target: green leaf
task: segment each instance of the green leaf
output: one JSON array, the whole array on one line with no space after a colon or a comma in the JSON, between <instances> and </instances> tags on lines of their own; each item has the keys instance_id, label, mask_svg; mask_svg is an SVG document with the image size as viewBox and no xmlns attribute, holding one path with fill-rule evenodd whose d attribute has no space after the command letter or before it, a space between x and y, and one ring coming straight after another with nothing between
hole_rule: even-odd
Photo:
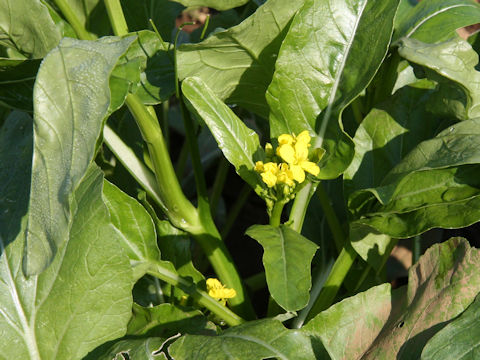
<instances>
[{"instance_id":1,"label":"green leaf","mask_svg":"<svg viewBox=\"0 0 480 360\"><path fill-rule=\"evenodd\" d=\"M378 105L367 115L359 126L353 140L355 144L355 154L354 158L344 174L344 191L347 196L356 190L374 188L381 185L386 175L419 143L434 136L438 128L445 125L439 115L435 114L440 108L435 104L440 95L437 90L416 88L406 86L398 91L386 101ZM383 234L368 226L361 224L355 223L350 226L350 239L353 247L362 258L367 261L376 269L383 265L384 254L390 250L391 240L390 236ZM447 99L441 97L444 104L443 111L446 111Z\"/></svg>"},{"instance_id":2,"label":"green leaf","mask_svg":"<svg viewBox=\"0 0 480 360\"><path fill-rule=\"evenodd\" d=\"M465 239L453 238L446 242L432 246L409 271L409 283L401 311L391 313L380 334L376 339L374 344L363 359L418 359L426 342L448 322L460 314L474 301L475 297L480 291L480 275L477 270L480 262L480 252L476 249L471 247Z\"/></svg>"},{"instance_id":3,"label":"green leaf","mask_svg":"<svg viewBox=\"0 0 480 360\"><path fill-rule=\"evenodd\" d=\"M160 252L157 246L157 239L154 224L150 216L140 203L123 192L114 185L105 180L103 192L104 201L109 211L112 223L118 231L119 235L122 240L121 245L129 258L134 272L134 280L141 278L152 264L160 260Z\"/></svg>"},{"instance_id":4,"label":"green leaf","mask_svg":"<svg viewBox=\"0 0 480 360\"><path fill-rule=\"evenodd\" d=\"M478 357L478 349L480 342L480 328L479 324L480 314L480 296L477 295L476 300L457 318L450 323L436 334L429 340L422 353L422 360L441 360L454 359L459 360L474 359Z\"/></svg>"},{"instance_id":5,"label":"green leaf","mask_svg":"<svg viewBox=\"0 0 480 360\"><path fill-rule=\"evenodd\" d=\"M40 60L8 61L9 60L1 62L4 66L0 65L0 104L6 107L31 112L33 111L33 87L38 68L40 64Z\"/></svg>"},{"instance_id":6,"label":"green leaf","mask_svg":"<svg viewBox=\"0 0 480 360\"><path fill-rule=\"evenodd\" d=\"M168 53L169 43L162 42L155 33L148 31L140 31L135 33L138 37L132 44L124 57L127 61L140 62L141 69L140 82L136 79L129 79L135 84L132 87L131 92L139 96L145 104L152 105L158 104L168 99L175 91L175 80L172 54Z\"/></svg>"},{"instance_id":7,"label":"green leaf","mask_svg":"<svg viewBox=\"0 0 480 360\"><path fill-rule=\"evenodd\" d=\"M32 137L33 129L33 120L28 114L17 111L14 111L9 114L0 130L0 185L0 226L0 239L5 247L14 240L20 232L22 225L22 218L26 215L28 210L29 188L31 173L31 160L33 148L33 141Z\"/></svg>"},{"instance_id":8,"label":"green leaf","mask_svg":"<svg viewBox=\"0 0 480 360\"><path fill-rule=\"evenodd\" d=\"M263 160L263 152L259 142L258 136L254 131L250 129L238 118L228 106L224 104L204 82L199 78L195 77L191 77L184 80L182 84L182 91L188 101L191 109L206 123L216 140L220 148L227 159L235 168L238 174L258 193L266 187L258 173L254 172L255 160Z\"/></svg>"},{"instance_id":9,"label":"green leaf","mask_svg":"<svg viewBox=\"0 0 480 360\"><path fill-rule=\"evenodd\" d=\"M47 267L59 247L68 236L70 216L69 198L78 185L94 156L96 142L101 131L104 119L107 114L110 100L109 77L119 57L123 54L134 39L103 38L97 41L82 41L65 38L58 47L51 51L40 66L34 90L35 115L34 120L34 149L28 225L23 270L29 275L41 272Z\"/></svg>"},{"instance_id":10,"label":"green leaf","mask_svg":"<svg viewBox=\"0 0 480 360\"><path fill-rule=\"evenodd\" d=\"M320 339L333 359L418 359L427 341L447 323L463 312L472 302L480 290L480 275L477 270L480 263L480 251L471 247L465 239L453 238L446 242L432 246L410 269L408 286L391 292L389 284L381 285L337 303L310 321L302 330L306 331Z\"/></svg>"},{"instance_id":11,"label":"green leaf","mask_svg":"<svg viewBox=\"0 0 480 360\"><path fill-rule=\"evenodd\" d=\"M249 0L173 0L182 4L187 7L198 7L203 6L213 8L220 11L230 9L241 6L249 2Z\"/></svg>"},{"instance_id":12,"label":"green leaf","mask_svg":"<svg viewBox=\"0 0 480 360\"><path fill-rule=\"evenodd\" d=\"M178 53L178 67L180 80L193 76L200 77L220 99L230 104L237 104L257 113L265 118L268 118L269 109L265 99L265 93L271 81L277 54L288 27L290 21L297 11L303 4L304 0L269 0L252 15L240 24L225 31L219 32L200 43L181 46Z\"/></svg>"},{"instance_id":13,"label":"green leaf","mask_svg":"<svg viewBox=\"0 0 480 360\"><path fill-rule=\"evenodd\" d=\"M282 225L278 227L274 227L269 225L252 225L246 232L246 234L259 242L264 249L263 262L265 270L268 287L272 298L287 311L295 311L301 309L306 306L309 300L309 291L311 287L311 276L310 265L318 246L287 226Z\"/></svg>"},{"instance_id":14,"label":"green leaf","mask_svg":"<svg viewBox=\"0 0 480 360\"><path fill-rule=\"evenodd\" d=\"M110 223L108 212L101 198L103 179L102 172L92 165L75 193L72 202L72 220L70 234L60 246L51 266L39 275L25 277L20 266L24 244L24 229L21 229L15 241L7 245L1 238L2 255L0 261L0 314L0 330L4 335L0 340L0 350L5 358L28 359L80 359L97 346L107 341L123 335L130 317L132 302L131 289L133 285L131 269L127 258L119 245L120 238ZM16 183L20 186L28 179L19 178Z\"/></svg>"},{"instance_id":15,"label":"green leaf","mask_svg":"<svg viewBox=\"0 0 480 360\"><path fill-rule=\"evenodd\" d=\"M209 322L205 316L198 310L185 311L174 305L165 303L152 307L144 307L134 304L132 317L128 325L127 334L130 335L154 336L166 338L175 335L179 333L184 334L191 334L216 335L216 327L213 323Z\"/></svg>"},{"instance_id":16,"label":"green leaf","mask_svg":"<svg viewBox=\"0 0 480 360\"><path fill-rule=\"evenodd\" d=\"M160 338L129 338L118 341L111 342L89 354L84 360L121 360L125 359L134 360L167 360L163 352L164 351L159 351L163 346L166 339Z\"/></svg>"},{"instance_id":17,"label":"green leaf","mask_svg":"<svg viewBox=\"0 0 480 360\"><path fill-rule=\"evenodd\" d=\"M478 23L478 19L480 15L480 5L473 0L425 0L412 7L399 18L396 19L395 24L394 42L402 37L414 38L421 41L432 43L443 41L457 36L455 31L459 28Z\"/></svg>"},{"instance_id":18,"label":"green leaf","mask_svg":"<svg viewBox=\"0 0 480 360\"><path fill-rule=\"evenodd\" d=\"M467 42L457 37L458 38L438 44L428 44L413 39L403 38L400 42L398 50L399 54L407 60L423 67L427 72L427 76L433 80L437 81L441 84L446 82L451 84L452 92L454 87L458 94L460 105L464 108L465 116L461 119L468 119L480 116L480 74L475 68L479 60L478 55Z\"/></svg>"},{"instance_id":19,"label":"green leaf","mask_svg":"<svg viewBox=\"0 0 480 360\"><path fill-rule=\"evenodd\" d=\"M323 343L332 360L346 359L361 359L364 353L380 333L392 310L391 291L389 283L371 288L367 291L346 299L332 306L318 315L302 328L302 331L312 334L312 337Z\"/></svg>"},{"instance_id":20,"label":"green leaf","mask_svg":"<svg viewBox=\"0 0 480 360\"><path fill-rule=\"evenodd\" d=\"M232 358L246 360L260 360L268 358L275 358L281 360L294 359L298 360L325 359L329 357L317 357L307 333L297 330L287 330L279 321L271 320L261 320L253 321L229 329L217 336L187 335L180 338L170 346L169 353L176 360L228 360Z\"/></svg>"},{"instance_id":21,"label":"green leaf","mask_svg":"<svg viewBox=\"0 0 480 360\"><path fill-rule=\"evenodd\" d=\"M196 269L192 261L192 256L191 252L192 242L188 234L174 227L170 222L166 221L157 220L157 229L159 237L159 246L162 252L163 258L171 262L179 275L185 278L189 277L196 283L205 279L202 273Z\"/></svg>"},{"instance_id":22,"label":"green leaf","mask_svg":"<svg viewBox=\"0 0 480 360\"><path fill-rule=\"evenodd\" d=\"M162 38L167 41L171 41L173 37L175 26L176 17L183 11L184 7L176 2L168 0L157 0L153 1L147 0L139 0L135 1L125 0L121 0L123 12L130 32L139 31L146 29L151 29L150 19L153 20Z\"/></svg>"},{"instance_id":23,"label":"green leaf","mask_svg":"<svg viewBox=\"0 0 480 360\"><path fill-rule=\"evenodd\" d=\"M43 57L53 48L58 44L61 38L61 34L51 17L48 8L39 0L4 0L0 2L0 44L4 46L12 48L30 59L38 59ZM35 19L34 23L31 19Z\"/></svg>"},{"instance_id":24,"label":"green leaf","mask_svg":"<svg viewBox=\"0 0 480 360\"><path fill-rule=\"evenodd\" d=\"M266 96L271 109L270 120L272 137L285 133L299 133L305 129L318 133L316 145L326 148L326 156L322 159L320 177L324 179L334 178L343 172L350 162L354 152L351 140L343 131L340 116L343 109L361 93L372 79L386 55L388 49L393 28L393 20L398 4L397 0L382 1L366 0L358 1L348 0L336 1L334 5L328 0L315 1L308 0L293 20L291 27L282 45L275 67L275 73Z\"/></svg>"},{"instance_id":25,"label":"green leaf","mask_svg":"<svg viewBox=\"0 0 480 360\"><path fill-rule=\"evenodd\" d=\"M480 220L480 185L478 181L480 174L480 154L478 146L480 131L480 119L460 122L438 134L435 138L422 142L403 158L401 162L387 174L379 186L357 191L349 196L348 205L354 222L372 227L382 233L399 238L413 236L434 227L454 228L466 226Z\"/></svg>"}]
</instances>

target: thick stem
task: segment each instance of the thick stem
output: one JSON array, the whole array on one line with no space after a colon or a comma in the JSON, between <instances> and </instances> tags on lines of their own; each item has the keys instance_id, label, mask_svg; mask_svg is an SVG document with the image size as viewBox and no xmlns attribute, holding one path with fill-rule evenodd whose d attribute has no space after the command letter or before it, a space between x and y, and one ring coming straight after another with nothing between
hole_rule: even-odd
<instances>
[{"instance_id":1,"label":"thick stem","mask_svg":"<svg viewBox=\"0 0 480 360\"><path fill-rule=\"evenodd\" d=\"M149 274L162 280L173 286L177 287L189 295L199 304L205 307L213 313L224 320L229 326L237 326L245 321L226 307L222 305L203 291L199 290L194 283L181 277L167 269L160 264L156 264L158 265L153 267L148 272Z\"/></svg>"},{"instance_id":2,"label":"thick stem","mask_svg":"<svg viewBox=\"0 0 480 360\"><path fill-rule=\"evenodd\" d=\"M355 259L357 254L350 244L346 243L335 263L320 293L307 317L307 321L311 319L316 315L330 306L333 302L343 282Z\"/></svg>"},{"instance_id":3,"label":"thick stem","mask_svg":"<svg viewBox=\"0 0 480 360\"><path fill-rule=\"evenodd\" d=\"M276 201L271 213L270 218L269 224L272 226L278 227L280 225L281 221L281 217L283 209L285 203L281 201Z\"/></svg>"},{"instance_id":4,"label":"thick stem","mask_svg":"<svg viewBox=\"0 0 480 360\"><path fill-rule=\"evenodd\" d=\"M310 200L312 196L315 192L317 185L313 183L308 183L297 193L291 210L289 220L290 224L290 228L298 232L301 232L307 208Z\"/></svg>"},{"instance_id":5,"label":"thick stem","mask_svg":"<svg viewBox=\"0 0 480 360\"><path fill-rule=\"evenodd\" d=\"M120 2L117 0L104 0L104 2L110 21L113 30L115 35L119 36L123 36L129 32L128 28L123 12Z\"/></svg>"},{"instance_id":6,"label":"thick stem","mask_svg":"<svg viewBox=\"0 0 480 360\"><path fill-rule=\"evenodd\" d=\"M68 22L72 27L79 38L83 40L95 40L96 36L90 33L86 30L84 26L76 15L70 7L66 0L53 0L58 7Z\"/></svg>"},{"instance_id":7,"label":"thick stem","mask_svg":"<svg viewBox=\"0 0 480 360\"><path fill-rule=\"evenodd\" d=\"M154 168L157 181L159 188L159 195L163 203L168 210L166 214L175 226L190 232L193 231L198 232L201 227L199 220L199 215L196 209L184 195L174 171L168 151L166 147L159 124L153 117L138 97L133 94L129 94L126 99L126 104L133 115L140 129L143 138L147 145Z\"/></svg>"}]
</instances>

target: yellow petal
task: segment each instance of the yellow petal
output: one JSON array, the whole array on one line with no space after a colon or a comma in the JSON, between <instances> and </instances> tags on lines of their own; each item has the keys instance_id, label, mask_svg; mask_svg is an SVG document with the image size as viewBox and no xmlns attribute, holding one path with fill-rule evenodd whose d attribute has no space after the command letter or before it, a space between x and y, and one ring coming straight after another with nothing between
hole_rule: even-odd
<instances>
[{"instance_id":1,"label":"yellow petal","mask_svg":"<svg viewBox=\"0 0 480 360\"><path fill-rule=\"evenodd\" d=\"M254 170L258 172L260 172L264 171L264 163L261 161L257 161L255 164Z\"/></svg>"},{"instance_id":2,"label":"yellow petal","mask_svg":"<svg viewBox=\"0 0 480 360\"><path fill-rule=\"evenodd\" d=\"M215 289L219 289L223 288L223 286L219 280L215 278L210 278L206 280L206 284L208 292L209 291Z\"/></svg>"},{"instance_id":3,"label":"yellow petal","mask_svg":"<svg viewBox=\"0 0 480 360\"><path fill-rule=\"evenodd\" d=\"M293 137L291 135L287 134L283 134L278 137L278 141L279 145L286 144L291 145L293 142Z\"/></svg>"},{"instance_id":4,"label":"yellow petal","mask_svg":"<svg viewBox=\"0 0 480 360\"><path fill-rule=\"evenodd\" d=\"M292 145L286 144L282 145L277 148L277 155L281 157L282 159L288 163L294 163L295 161L295 151Z\"/></svg>"},{"instance_id":5,"label":"yellow petal","mask_svg":"<svg viewBox=\"0 0 480 360\"><path fill-rule=\"evenodd\" d=\"M267 186L271 188L272 187L276 185L277 179L276 175L275 175L271 172L262 172L261 175L263 182L267 184Z\"/></svg>"},{"instance_id":6,"label":"yellow petal","mask_svg":"<svg viewBox=\"0 0 480 360\"><path fill-rule=\"evenodd\" d=\"M274 174L274 175L278 172L278 168L277 164L272 162L269 162L264 164L264 172L270 172Z\"/></svg>"},{"instance_id":7,"label":"yellow petal","mask_svg":"<svg viewBox=\"0 0 480 360\"><path fill-rule=\"evenodd\" d=\"M311 138L308 131L306 130L305 130L301 132L296 138L297 143L302 143L308 146L311 140Z\"/></svg>"},{"instance_id":8,"label":"yellow petal","mask_svg":"<svg viewBox=\"0 0 480 360\"><path fill-rule=\"evenodd\" d=\"M274 152L272 144L268 143L266 143L265 148L265 152L267 157L272 157L274 154Z\"/></svg>"},{"instance_id":9,"label":"yellow petal","mask_svg":"<svg viewBox=\"0 0 480 360\"><path fill-rule=\"evenodd\" d=\"M292 172L293 178L295 180L299 183L302 183L305 179L305 173L301 166L297 165L293 165L290 167Z\"/></svg>"},{"instance_id":10,"label":"yellow petal","mask_svg":"<svg viewBox=\"0 0 480 360\"><path fill-rule=\"evenodd\" d=\"M306 171L315 176L316 176L319 174L320 170L318 166L314 163L309 161L302 161L300 165L302 169Z\"/></svg>"},{"instance_id":11,"label":"yellow petal","mask_svg":"<svg viewBox=\"0 0 480 360\"><path fill-rule=\"evenodd\" d=\"M297 142L295 145L295 153L297 161L298 162L300 162L307 159L308 157L308 149L307 144L301 142Z\"/></svg>"}]
</instances>

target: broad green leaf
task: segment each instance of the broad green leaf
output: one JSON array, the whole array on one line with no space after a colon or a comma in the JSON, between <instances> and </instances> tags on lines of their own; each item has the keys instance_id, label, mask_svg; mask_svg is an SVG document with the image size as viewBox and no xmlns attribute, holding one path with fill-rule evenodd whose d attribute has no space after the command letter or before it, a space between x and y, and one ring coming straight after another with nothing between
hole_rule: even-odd
<instances>
[{"instance_id":1,"label":"broad green leaf","mask_svg":"<svg viewBox=\"0 0 480 360\"><path fill-rule=\"evenodd\" d=\"M467 119L476 117L480 115L480 74L476 69L479 60L478 55L467 42L457 37L455 39L437 44L428 44L413 39L403 38L400 42L398 50L399 54L410 62L420 65L426 69L428 77L439 82L441 86L445 82L451 83L452 92L454 87L458 94L458 100L465 110L464 118Z\"/></svg>"},{"instance_id":2,"label":"broad green leaf","mask_svg":"<svg viewBox=\"0 0 480 360\"><path fill-rule=\"evenodd\" d=\"M51 266L39 275L32 275L27 278L23 275L21 265L24 242L24 229L21 229L15 241L7 245L1 238L2 255L0 261L0 332L5 335L0 339L0 351L5 358L20 359L80 359L98 345L125 334L128 321L131 315L132 297L131 298L132 276L129 262L119 245L120 238L112 226L105 206L101 198L103 179L102 172L92 165L75 192L72 202L72 218L70 234L60 246ZM29 179L17 178L19 193L23 192L21 185ZM22 207L21 203L11 205L16 206Z\"/></svg>"},{"instance_id":3,"label":"broad green leaf","mask_svg":"<svg viewBox=\"0 0 480 360\"><path fill-rule=\"evenodd\" d=\"M467 309L467 310L432 337L428 342L423 351L421 358L424 360L441 360L454 359L458 360L475 359L479 357L480 333L479 318L480 320L480 295L476 299Z\"/></svg>"},{"instance_id":4,"label":"broad green leaf","mask_svg":"<svg viewBox=\"0 0 480 360\"><path fill-rule=\"evenodd\" d=\"M241 6L250 1L248 0L173 0L182 4L187 7L200 6L204 6L208 7L213 8L220 11L229 9Z\"/></svg>"},{"instance_id":5,"label":"broad green leaf","mask_svg":"<svg viewBox=\"0 0 480 360\"><path fill-rule=\"evenodd\" d=\"M214 324L208 321L206 317L198 310L185 311L174 305L165 303L152 307L144 307L134 304L132 317L128 325L127 331L127 335L146 336L150 337L154 336L166 338L175 335L179 333L184 334L191 334L216 335L216 328Z\"/></svg>"},{"instance_id":6,"label":"broad green leaf","mask_svg":"<svg viewBox=\"0 0 480 360\"><path fill-rule=\"evenodd\" d=\"M203 274L196 269L192 262L192 255L191 253L192 241L188 234L176 228L167 221L157 219L156 224L159 237L159 246L162 252L163 258L171 262L179 275L185 278L189 277L196 283L205 279Z\"/></svg>"},{"instance_id":7,"label":"broad green leaf","mask_svg":"<svg viewBox=\"0 0 480 360\"><path fill-rule=\"evenodd\" d=\"M173 339L183 334L192 334L215 335L216 328L214 324L208 321L199 310L185 311L174 305L165 303L154 307L144 307L134 304L132 317L128 325L127 336L119 340L115 340L107 343L97 348L86 357L85 360L100 360L125 359L120 354L128 354L130 360L141 360L166 359L164 353L169 343L169 337Z\"/></svg>"},{"instance_id":8,"label":"broad green leaf","mask_svg":"<svg viewBox=\"0 0 480 360\"><path fill-rule=\"evenodd\" d=\"M263 152L259 142L258 136L254 131L250 129L238 118L228 106L224 104L204 82L199 78L195 77L191 77L184 80L182 84L182 91L186 98L192 110L206 123L223 153L229 162L234 165L237 172L256 192L260 192L265 186L260 177L254 170L255 160L263 160Z\"/></svg>"},{"instance_id":9,"label":"broad green leaf","mask_svg":"<svg viewBox=\"0 0 480 360\"><path fill-rule=\"evenodd\" d=\"M84 360L122 360L126 359L133 360L167 360L167 358L161 350L166 339L156 337L154 338L128 338L121 340L111 342L89 354Z\"/></svg>"},{"instance_id":10,"label":"broad green leaf","mask_svg":"<svg viewBox=\"0 0 480 360\"><path fill-rule=\"evenodd\" d=\"M404 13L401 17L396 19L395 24L394 42L402 37L414 38L421 41L432 43L443 41L457 36L455 32L456 29L477 23L480 16L480 5L474 0L423 0Z\"/></svg>"},{"instance_id":11,"label":"broad green leaf","mask_svg":"<svg viewBox=\"0 0 480 360\"><path fill-rule=\"evenodd\" d=\"M7 62L6 66L0 66L0 104L5 107L32 112L33 110L33 88L36 75L40 64L40 60L26 60L16 64L12 61Z\"/></svg>"},{"instance_id":12,"label":"broad green leaf","mask_svg":"<svg viewBox=\"0 0 480 360\"><path fill-rule=\"evenodd\" d=\"M69 200L71 195L80 182L94 155L95 145L101 131L104 119L108 111L110 100L109 77L119 57L123 54L134 39L104 38L97 41L82 41L65 38L60 45L49 53L40 66L34 90L34 150L27 235L23 268L27 275L38 273L46 268L55 254L57 249L68 236L70 216Z\"/></svg>"},{"instance_id":13,"label":"broad green leaf","mask_svg":"<svg viewBox=\"0 0 480 360\"><path fill-rule=\"evenodd\" d=\"M326 156L322 159L320 177L325 179L334 178L343 172L350 162L353 155L353 145L350 138L343 131L340 116L344 108L361 93L372 79L386 55L388 49L393 28L393 20L398 4L397 0L380 1L368 0L357 1L343 0L333 3L328 0L308 0L295 17L280 50L273 78L266 95L271 111L270 115L271 133L275 137L283 133L299 133L305 129L319 133L315 144L326 148Z\"/></svg>"},{"instance_id":14,"label":"broad green leaf","mask_svg":"<svg viewBox=\"0 0 480 360\"><path fill-rule=\"evenodd\" d=\"M140 82L141 64L141 58L136 58L129 61L123 55L110 75L109 84L111 94L110 98L109 113L112 113L117 110L123 105L127 95L138 86Z\"/></svg>"},{"instance_id":15,"label":"broad green leaf","mask_svg":"<svg viewBox=\"0 0 480 360\"><path fill-rule=\"evenodd\" d=\"M50 50L58 44L61 38L61 33L56 27L47 7L39 0L4 0L0 2L0 44L7 47L10 47L31 59L36 59L44 57Z\"/></svg>"},{"instance_id":16,"label":"broad green leaf","mask_svg":"<svg viewBox=\"0 0 480 360\"><path fill-rule=\"evenodd\" d=\"M399 238L413 236L434 227L454 228L466 226L480 220L480 185L478 181L480 174L480 154L478 146L480 139L480 120L476 119L457 123L438 134L435 138L421 142L395 167L387 174L379 186L357 191L349 196L348 206L355 222L370 226L382 233Z\"/></svg>"},{"instance_id":17,"label":"broad green leaf","mask_svg":"<svg viewBox=\"0 0 480 360\"><path fill-rule=\"evenodd\" d=\"M278 227L274 227L269 225L253 225L245 233L260 243L264 249L263 262L265 270L268 287L272 298L287 311L295 311L301 309L307 305L309 298L309 293L311 286L311 276L310 265L318 246L287 226L282 225Z\"/></svg>"},{"instance_id":18,"label":"broad green leaf","mask_svg":"<svg viewBox=\"0 0 480 360\"><path fill-rule=\"evenodd\" d=\"M200 43L181 46L178 53L178 62L179 76L181 80L191 76L199 76L220 99L230 104L237 104L257 113L265 118L268 117L269 109L265 99L265 93L271 81L277 54L290 22L295 13L303 4L304 0L269 0L252 15L240 24L225 31L219 32Z\"/></svg>"},{"instance_id":19,"label":"broad green leaf","mask_svg":"<svg viewBox=\"0 0 480 360\"><path fill-rule=\"evenodd\" d=\"M149 0L138 0L134 1L128 0L121 0L123 10L128 27L130 32L139 31L146 29L151 29L150 18L154 22L159 33L165 41L171 41L174 35L175 23L177 17L184 8L184 7L176 2L168 0L157 0L153 1Z\"/></svg>"},{"instance_id":20,"label":"broad green leaf","mask_svg":"<svg viewBox=\"0 0 480 360\"><path fill-rule=\"evenodd\" d=\"M344 173L344 190L347 196L356 190L372 188L380 186L386 175L421 141L432 138L439 127L443 126L441 117L433 112L438 111L435 102L438 97L438 90L415 88L407 86L399 90L385 102L377 106L367 115L359 126L353 140L355 144L355 155L350 165ZM377 269L383 265L383 255L390 250L391 241L390 236L380 233L368 226L354 223L350 228L350 240L354 248L361 257Z\"/></svg>"},{"instance_id":21,"label":"broad green leaf","mask_svg":"<svg viewBox=\"0 0 480 360\"><path fill-rule=\"evenodd\" d=\"M323 343L332 360L338 360L342 359L349 360L360 359L379 334L387 321L392 310L391 288L389 284L385 284L371 288L367 291L346 299L332 306L318 315L302 328L302 331L312 334L312 337Z\"/></svg>"},{"instance_id":22,"label":"broad green leaf","mask_svg":"<svg viewBox=\"0 0 480 360\"><path fill-rule=\"evenodd\" d=\"M296 359L294 360L328 359L328 357L317 357L318 353L311 349L313 345L308 335L300 330L287 330L279 321L271 320L252 321L229 329L217 336L187 335L180 338L169 347L169 353L176 360L227 360L231 359L256 360L271 358L282 360Z\"/></svg>"},{"instance_id":23,"label":"broad green leaf","mask_svg":"<svg viewBox=\"0 0 480 360\"><path fill-rule=\"evenodd\" d=\"M374 359L378 360L397 359L418 359L427 341L447 323L463 312L474 300L480 289L480 275L477 270L480 262L480 251L471 247L465 239L453 238L446 242L432 246L409 271L408 287L392 291L388 284L378 286L337 303L311 320L302 330L307 331L314 336L320 338L332 359Z\"/></svg>"},{"instance_id":24,"label":"broad green leaf","mask_svg":"<svg viewBox=\"0 0 480 360\"><path fill-rule=\"evenodd\" d=\"M157 240L155 228L152 219L145 209L137 201L126 194L105 179L103 193L104 201L109 211L112 223L118 231L119 236L122 240L121 245L129 258L134 272L134 280L137 280L144 275L151 264L160 260L160 252L157 246Z\"/></svg>"},{"instance_id":25,"label":"broad green leaf","mask_svg":"<svg viewBox=\"0 0 480 360\"><path fill-rule=\"evenodd\" d=\"M385 260L391 252L395 243L390 236L384 234L369 226L363 224L353 223L349 228L349 240L355 251L377 271L381 269L385 264Z\"/></svg>"},{"instance_id":26,"label":"broad green leaf","mask_svg":"<svg viewBox=\"0 0 480 360\"><path fill-rule=\"evenodd\" d=\"M136 77L133 82L134 84L131 91L139 96L145 104L153 105L158 104L168 99L175 92L175 80L173 62L173 55L168 53L169 43L162 42L155 33L148 31L140 31L135 33L138 37L132 44L124 57L127 61L140 61L141 67L140 82L136 82Z\"/></svg>"},{"instance_id":27,"label":"broad green leaf","mask_svg":"<svg viewBox=\"0 0 480 360\"><path fill-rule=\"evenodd\" d=\"M426 342L448 322L463 312L474 300L476 296L480 291L480 275L477 270L480 262L480 251L471 247L465 239L453 238L446 242L432 246L409 271L409 281L404 306L400 307L401 311L393 312L373 344L365 355L363 359L418 359ZM377 299L369 299L367 303L371 303Z\"/></svg>"},{"instance_id":28,"label":"broad green leaf","mask_svg":"<svg viewBox=\"0 0 480 360\"><path fill-rule=\"evenodd\" d=\"M31 172L31 160L33 145L32 132L33 134L33 120L28 114L17 111L13 111L8 116L0 129L0 185L0 227L0 237L4 247L14 241L22 227L22 219L27 213L28 209L29 187Z\"/></svg>"}]
</instances>

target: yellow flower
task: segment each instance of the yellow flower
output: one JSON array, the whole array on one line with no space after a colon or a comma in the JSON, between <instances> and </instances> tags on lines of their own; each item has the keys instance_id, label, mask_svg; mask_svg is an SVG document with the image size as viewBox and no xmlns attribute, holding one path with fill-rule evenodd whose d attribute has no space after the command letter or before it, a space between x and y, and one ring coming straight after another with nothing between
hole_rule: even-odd
<instances>
[{"instance_id":1,"label":"yellow flower","mask_svg":"<svg viewBox=\"0 0 480 360\"><path fill-rule=\"evenodd\" d=\"M287 162L293 175L293 179L300 183L302 183L305 179L305 170L315 176L319 174L320 169L316 164L308 160L308 148L310 145L311 138L307 130L305 130L295 137L287 134L283 134L278 137L279 146L277 149L277 155Z\"/></svg>"},{"instance_id":2,"label":"yellow flower","mask_svg":"<svg viewBox=\"0 0 480 360\"><path fill-rule=\"evenodd\" d=\"M288 164L282 162L279 166L279 170L277 176L277 180L279 183L283 183L290 187L294 186L294 182L293 180L294 178L293 173L289 168Z\"/></svg>"},{"instance_id":3,"label":"yellow flower","mask_svg":"<svg viewBox=\"0 0 480 360\"><path fill-rule=\"evenodd\" d=\"M226 288L218 279L214 278L210 278L206 280L207 291L209 295L210 296L223 302L226 299L232 298L236 296L236 291L233 289Z\"/></svg>"}]
</instances>

